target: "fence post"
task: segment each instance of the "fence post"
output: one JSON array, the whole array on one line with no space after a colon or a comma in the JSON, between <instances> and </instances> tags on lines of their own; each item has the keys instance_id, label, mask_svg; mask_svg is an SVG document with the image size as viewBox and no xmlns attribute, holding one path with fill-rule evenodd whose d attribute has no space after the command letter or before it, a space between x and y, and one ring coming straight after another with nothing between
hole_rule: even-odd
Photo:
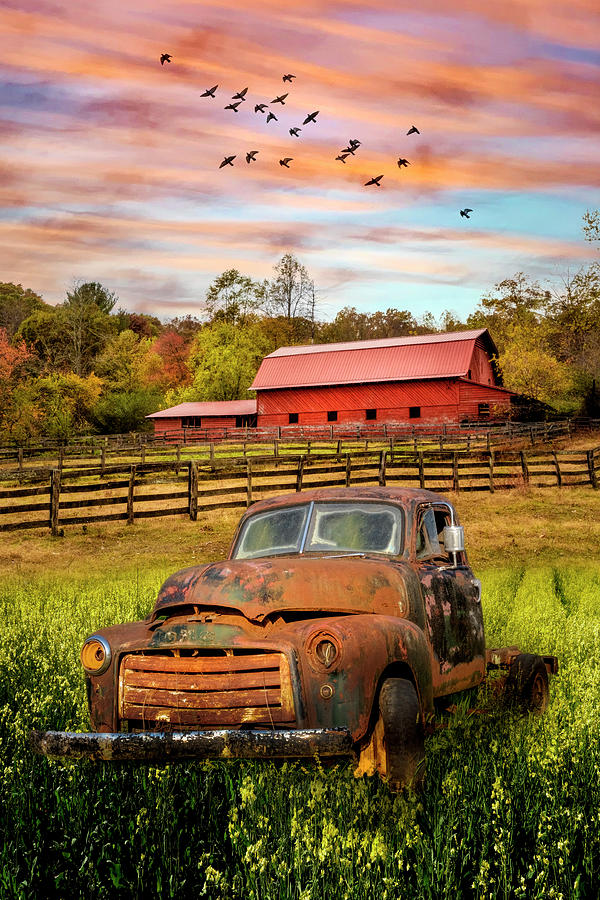
<instances>
[{"instance_id":1,"label":"fence post","mask_svg":"<svg viewBox=\"0 0 600 900\"><path fill-rule=\"evenodd\" d=\"M134 522L134 492L136 468L135 464L131 464L131 468L128 488L127 505L127 524L131 526Z\"/></svg>"},{"instance_id":2,"label":"fence post","mask_svg":"<svg viewBox=\"0 0 600 900\"><path fill-rule=\"evenodd\" d=\"M488 429L487 434L487 449L489 453L491 450L491 439L490 432Z\"/></svg>"},{"instance_id":3,"label":"fence post","mask_svg":"<svg viewBox=\"0 0 600 900\"><path fill-rule=\"evenodd\" d=\"M104 478L105 474L106 462L106 446L104 445L101 449L101 478Z\"/></svg>"},{"instance_id":4,"label":"fence post","mask_svg":"<svg viewBox=\"0 0 600 900\"><path fill-rule=\"evenodd\" d=\"M489 489L492 494L495 491L494 480L494 451L490 449L489 454Z\"/></svg>"},{"instance_id":5,"label":"fence post","mask_svg":"<svg viewBox=\"0 0 600 900\"><path fill-rule=\"evenodd\" d=\"M189 517L191 521L197 521L198 505L198 479L197 462L194 460L190 460L189 464L188 485Z\"/></svg>"},{"instance_id":6,"label":"fence post","mask_svg":"<svg viewBox=\"0 0 600 900\"><path fill-rule=\"evenodd\" d=\"M22 472L23 468L23 448L19 448L18 451L18 464L19 472Z\"/></svg>"},{"instance_id":7,"label":"fence post","mask_svg":"<svg viewBox=\"0 0 600 900\"><path fill-rule=\"evenodd\" d=\"M557 486L562 487L562 474L561 474L559 462L557 454L554 450L551 455L553 455L557 481Z\"/></svg>"},{"instance_id":8,"label":"fence post","mask_svg":"<svg viewBox=\"0 0 600 900\"><path fill-rule=\"evenodd\" d=\"M50 493L50 527L52 536L57 536L58 532L58 526L60 502L61 476L60 469L51 470Z\"/></svg>"},{"instance_id":9,"label":"fence post","mask_svg":"<svg viewBox=\"0 0 600 900\"><path fill-rule=\"evenodd\" d=\"M304 456L300 456L298 464L297 476L296 483L296 491L299 492L302 490L303 470L304 470L305 458Z\"/></svg>"},{"instance_id":10,"label":"fence post","mask_svg":"<svg viewBox=\"0 0 600 900\"><path fill-rule=\"evenodd\" d=\"M58 456L58 467L59 471L62 471L64 458L64 448L62 445L59 447Z\"/></svg>"},{"instance_id":11,"label":"fence post","mask_svg":"<svg viewBox=\"0 0 600 900\"><path fill-rule=\"evenodd\" d=\"M175 474L178 475L179 473L181 461L181 445L178 443L176 446L176 459Z\"/></svg>"},{"instance_id":12,"label":"fence post","mask_svg":"<svg viewBox=\"0 0 600 900\"><path fill-rule=\"evenodd\" d=\"M346 457L346 487L350 487L351 473L351 454L347 452Z\"/></svg>"},{"instance_id":13,"label":"fence post","mask_svg":"<svg viewBox=\"0 0 600 900\"><path fill-rule=\"evenodd\" d=\"M520 451L520 455L521 465L524 482L525 484L529 484L529 471L526 458L524 451Z\"/></svg>"},{"instance_id":14,"label":"fence post","mask_svg":"<svg viewBox=\"0 0 600 900\"><path fill-rule=\"evenodd\" d=\"M418 455L419 475L420 487L423 489L425 486L425 479L424 466L423 453L421 450Z\"/></svg>"},{"instance_id":15,"label":"fence post","mask_svg":"<svg viewBox=\"0 0 600 900\"><path fill-rule=\"evenodd\" d=\"M379 478L379 486L386 486L386 467L387 451L383 449L380 453Z\"/></svg>"},{"instance_id":16,"label":"fence post","mask_svg":"<svg viewBox=\"0 0 600 900\"><path fill-rule=\"evenodd\" d=\"M140 450L141 464L144 465L145 463L146 453L146 449L145 445L142 445Z\"/></svg>"},{"instance_id":17,"label":"fence post","mask_svg":"<svg viewBox=\"0 0 600 900\"><path fill-rule=\"evenodd\" d=\"M274 441L274 457L277 458L279 457L279 442L276 438Z\"/></svg>"},{"instance_id":18,"label":"fence post","mask_svg":"<svg viewBox=\"0 0 600 900\"><path fill-rule=\"evenodd\" d=\"M591 484L594 489L598 489L597 478L596 473L594 467L593 454L593 450L587 450L586 454L587 460L588 470Z\"/></svg>"},{"instance_id":19,"label":"fence post","mask_svg":"<svg viewBox=\"0 0 600 900\"><path fill-rule=\"evenodd\" d=\"M252 461L250 457L247 457L247 508L252 504Z\"/></svg>"},{"instance_id":20,"label":"fence post","mask_svg":"<svg viewBox=\"0 0 600 900\"><path fill-rule=\"evenodd\" d=\"M338 439L337 444L337 448L336 452L338 456L339 455L341 454L341 446L342 444L341 440Z\"/></svg>"},{"instance_id":21,"label":"fence post","mask_svg":"<svg viewBox=\"0 0 600 900\"><path fill-rule=\"evenodd\" d=\"M417 451L417 440L416 433L414 425L412 426L412 430L413 448L416 453Z\"/></svg>"},{"instance_id":22,"label":"fence post","mask_svg":"<svg viewBox=\"0 0 600 900\"><path fill-rule=\"evenodd\" d=\"M456 451L454 451L452 455L453 473L453 491L458 492L459 490L459 479L458 460Z\"/></svg>"}]
</instances>

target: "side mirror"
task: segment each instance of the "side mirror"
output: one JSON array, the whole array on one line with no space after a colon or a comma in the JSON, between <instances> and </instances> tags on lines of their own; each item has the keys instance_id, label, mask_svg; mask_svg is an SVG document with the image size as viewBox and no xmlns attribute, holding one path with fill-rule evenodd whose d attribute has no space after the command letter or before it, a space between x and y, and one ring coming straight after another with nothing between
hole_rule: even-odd
<instances>
[{"instance_id":1,"label":"side mirror","mask_svg":"<svg viewBox=\"0 0 600 900\"><path fill-rule=\"evenodd\" d=\"M444 547L447 552L458 553L463 552L465 548L464 543L464 530L463 526L452 525L445 527L443 533L444 543Z\"/></svg>"}]
</instances>

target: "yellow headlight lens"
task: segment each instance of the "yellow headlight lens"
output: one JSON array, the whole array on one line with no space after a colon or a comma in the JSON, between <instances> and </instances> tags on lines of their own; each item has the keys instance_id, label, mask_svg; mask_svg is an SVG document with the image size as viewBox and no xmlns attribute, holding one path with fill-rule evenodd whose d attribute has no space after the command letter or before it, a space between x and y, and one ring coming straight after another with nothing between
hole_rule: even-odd
<instances>
[{"instance_id":1,"label":"yellow headlight lens","mask_svg":"<svg viewBox=\"0 0 600 900\"><path fill-rule=\"evenodd\" d=\"M103 639L96 637L92 637L85 642L82 648L80 656L82 666L90 674L100 674L107 669L110 662L110 648L107 642Z\"/></svg>"}]
</instances>

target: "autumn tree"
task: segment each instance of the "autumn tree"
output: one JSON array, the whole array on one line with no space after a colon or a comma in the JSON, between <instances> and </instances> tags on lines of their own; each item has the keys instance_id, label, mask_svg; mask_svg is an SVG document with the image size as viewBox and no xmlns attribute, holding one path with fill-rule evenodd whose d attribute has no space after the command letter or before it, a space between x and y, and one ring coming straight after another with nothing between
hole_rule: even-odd
<instances>
[{"instance_id":1,"label":"autumn tree","mask_svg":"<svg viewBox=\"0 0 600 900\"><path fill-rule=\"evenodd\" d=\"M537 282L533 282L522 272L495 285L494 291L482 297L475 312L468 317L467 323L469 328L485 327L489 329L499 350L502 351L510 343L513 330L517 328L523 331L538 329L542 323L545 310L550 300L550 292L543 290Z\"/></svg>"},{"instance_id":2,"label":"autumn tree","mask_svg":"<svg viewBox=\"0 0 600 900\"><path fill-rule=\"evenodd\" d=\"M146 376L149 383L154 384L164 389L175 388L189 384L192 376L188 363L190 352L190 346L185 340L183 336L172 330L167 329L152 344L152 354L157 357L158 365L146 371Z\"/></svg>"}]
</instances>

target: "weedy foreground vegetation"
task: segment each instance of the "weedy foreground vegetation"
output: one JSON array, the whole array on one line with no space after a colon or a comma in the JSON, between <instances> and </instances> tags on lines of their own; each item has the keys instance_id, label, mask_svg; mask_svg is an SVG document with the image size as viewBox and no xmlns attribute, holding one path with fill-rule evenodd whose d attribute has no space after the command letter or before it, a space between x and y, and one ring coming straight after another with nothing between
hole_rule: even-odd
<instances>
[{"instance_id":1,"label":"weedy foreground vegetation","mask_svg":"<svg viewBox=\"0 0 600 900\"><path fill-rule=\"evenodd\" d=\"M304 763L190 763L171 766L60 764L31 756L26 739L31 728L88 729L84 684L78 658L81 640L99 626L146 616L167 568L146 568L143 573L42 574L5 580L2 593L0 643L0 828L4 836L0 851L0 896L5 897L185 897L315 900L319 898L598 897L600 890L600 564L577 556L574 562L527 561L527 547L509 565L481 567L488 646L517 643L526 651L542 651L559 655L561 670L551 683L551 705L545 717L517 719L497 708L490 717L469 716L465 709L429 739L427 787L420 795L392 796L377 779L355 780L350 762L323 768Z\"/></svg>"}]
</instances>

